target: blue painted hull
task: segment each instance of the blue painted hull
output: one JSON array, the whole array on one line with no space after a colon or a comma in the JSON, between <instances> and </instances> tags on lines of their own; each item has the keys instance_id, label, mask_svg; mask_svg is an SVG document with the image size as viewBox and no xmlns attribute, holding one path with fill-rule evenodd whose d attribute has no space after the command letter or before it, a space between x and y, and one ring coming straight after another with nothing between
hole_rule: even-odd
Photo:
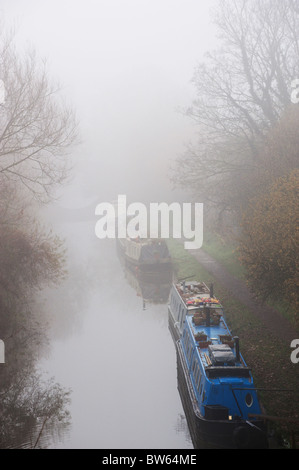
<instances>
[{"instance_id":1,"label":"blue painted hull","mask_svg":"<svg viewBox=\"0 0 299 470\"><path fill-rule=\"evenodd\" d=\"M189 378L188 369L184 359L184 355L180 347L180 342L176 342L177 356L177 360L178 388L186 417L194 448L197 449L205 449L209 448L218 449L268 449L268 444L266 434L266 427L263 421L255 421L255 429L240 419L240 422L223 420L207 420L201 414L194 395L192 384Z\"/></svg>"},{"instance_id":2,"label":"blue painted hull","mask_svg":"<svg viewBox=\"0 0 299 470\"><path fill-rule=\"evenodd\" d=\"M204 283L193 283L191 289L197 296L188 295L187 289L183 291L178 287L174 285L172 290L168 309L169 323L169 328L176 346L178 379L178 387L193 443L195 448L257 449L269 447L266 434L266 426L262 420L254 418L250 419L250 414L257 415L262 414L251 373L239 351L239 338L232 338L225 321L223 309L218 300L214 298L210 299L210 291Z\"/></svg>"}]
</instances>

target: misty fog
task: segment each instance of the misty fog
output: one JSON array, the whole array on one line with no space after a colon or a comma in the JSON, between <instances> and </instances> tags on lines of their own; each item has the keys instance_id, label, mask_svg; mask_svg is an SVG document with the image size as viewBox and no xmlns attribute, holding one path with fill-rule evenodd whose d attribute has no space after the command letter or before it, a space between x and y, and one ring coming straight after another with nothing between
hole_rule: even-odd
<instances>
[{"instance_id":1,"label":"misty fog","mask_svg":"<svg viewBox=\"0 0 299 470\"><path fill-rule=\"evenodd\" d=\"M169 180L169 169L173 161L182 151L194 134L193 124L179 111L189 106L195 93L191 81L195 66L214 42L213 27L209 22L209 11L212 5L194 0L141 1L137 0L120 1L102 0L51 2L28 1L1 1L6 24L15 24L19 46L35 48L39 56L47 59L50 76L61 84L61 93L75 109L80 124L81 144L72 156L74 164L73 179L71 186L62 189L64 199L68 198L69 204L81 206L84 199L104 201L114 200L118 194L127 194L132 201L175 200Z\"/></svg>"},{"instance_id":2,"label":"misty fog","mask_svg":"<svg viewBox=\"0 0 299 470\"><path fill-rule=\"evenodd\" d=\"M298 357L288 351L298 335L298 213L299 19L296 0L100 0L0 0L0 345L0 448L190 449L203 447L193 434L210 435L210 445L239 447L250 442L249 435L265 420L277 423L276 415L284 417L274 426L283 445L295 446L298 435ZM243 397L244 410L238 403L231 384L241 378L240 397L249 388L240 360L239 340L254 372L249 383L254 391L256 381L263 391L292 388L292 395L265 394L263 405L269 416L257 416L250 393ZM233 369L215 371L213 387L208 388L214 341L236 355ZM203 292L210 297L186 301L185 284L169 293L174 280L185 280L200 281L216 286ZM136 204L126 220L134 231L124 232L125 224L110 228L116 201ZM202 307L204 315L197 319L208 331L195 335L194 325L184 317ZM165 203L156 211L156 223L172 230L153 233L149 203ZM211 327L210 309L221 302L225 310ZM221 316L225 318L235 337L220 333ZM196 244L183 246L176 238L188 238L191 229ZM171 240L151 239L141 244L145 232ZM118 220L123 222L124 207L119 207Z\"/></svg>"},{"instance_id":3,"label":"misty fog","mask_svg":"<svg viewBox=\"0 0 299 470\"><path fill-rule=\"evenodd\" d=\"M62 1L14 0L1 0L0 11L6 29L14 28L17 47L21 54L33 47L38 57L46 59L49 77L60 84L60 94L75 111L79 124L80 143L71 150L72 169L68 181L56 192L56 201L40 209L44 222L66 241L68 277L55 291L46 289L40 295L40 307L45 310L51 326L49 350L39 367L72 391L71 419L73 424L70 433L57 441L51 435L46 441L47 447L147 448L188 448L192 446L177 389L175 350L168 330L166 305L149 305L143 310L142 299L129 282L117 257L113 241L101 241L95 238L95 208L98 203L115 200L119 194L126 194L129 201L152 202L182 200L189 197L188 192L173 189L169 176L172 164L195 133L195 127L183 114L182 110L190 106L194 93L191 81L195 65L216 40L209 19L209 10L212 4L195 0L66 0Z\"/></svg>"}]
</instances>

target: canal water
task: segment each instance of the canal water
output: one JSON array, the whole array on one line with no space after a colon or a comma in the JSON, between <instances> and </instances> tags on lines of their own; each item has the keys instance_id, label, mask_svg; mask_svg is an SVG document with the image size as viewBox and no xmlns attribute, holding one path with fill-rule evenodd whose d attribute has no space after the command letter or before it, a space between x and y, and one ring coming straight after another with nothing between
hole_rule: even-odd
<instances>
[{"instance_id":1,"label":"canal water","mask_svg":"<svg viewBox=\"0 0 299 470\"><path fill-rule=\"evenodd\" d=\"M48 355L40 362L40 367L48 377L52 377L64 387L72 390L70 409L71 424L54 436L50 433L40 438L39 445L49 448L74 449L88 448L105 449L184 449L193 448L177 387L176 353L168 325L167 304L143 300L141 290L131 274L126 270L118 256L114 240L98 240L94 234L94 221L60 225L60 234L65 237L70 262L69 281L59 289L44 294L54 316L52 338Z\"/></svg>"}]
</instances>

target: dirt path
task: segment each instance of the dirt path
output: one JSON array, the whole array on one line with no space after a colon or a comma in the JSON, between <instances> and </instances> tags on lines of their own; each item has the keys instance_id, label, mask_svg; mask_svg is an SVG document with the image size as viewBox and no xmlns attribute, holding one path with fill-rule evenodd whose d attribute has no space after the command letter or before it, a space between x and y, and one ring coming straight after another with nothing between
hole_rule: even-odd
<instances>
[{"instance_id":1,"label":"dirt path","mask_svg":"<svg viewBox=\"0 0 299 470\"><path fill-rule=\"evenodd\" d=\"M245 282L236 278L229 273L222 265L201 249L194 251L190 251L190 254L209 272L238 300L245 306L252 311L254 315L264 322L265 325L272 334L280 339L290 345L291 341L299 337L299 333L281 314L274 309L257 301L248 288Z\"/></svg>"}]
</instances>

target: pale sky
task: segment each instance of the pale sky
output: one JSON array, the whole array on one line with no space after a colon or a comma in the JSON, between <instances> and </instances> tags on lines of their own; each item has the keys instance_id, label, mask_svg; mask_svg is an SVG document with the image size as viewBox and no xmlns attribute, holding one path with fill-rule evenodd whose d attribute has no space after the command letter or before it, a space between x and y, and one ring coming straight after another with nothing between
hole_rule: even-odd
<instances>
[{"instance_id":1,"label":"pale sky","mask_svg":"<svg viewBox=\"0 0 299 470\"><path fill-rule=\"evenodd\" d=\"M19 48L28 45L35 48L39 56L48 58L49 74L62 84L64 95L77 111L83 143L74 153L75 170L73 187L66 190L77 197L100 197L108 200L120 194L127 194L134 200L161 200L168 197L170 189L168 180L169 166L184 150L184 146L194 135L193 123L176 110L182 107L187 108L195 97L195 90L191 82L194 70L206 52L215 46L215 31L210 22L209 11L214 2L206 2L199 0L0 0L0 9L6 25L16 24Z\"/></svg>"}]
</instances>

